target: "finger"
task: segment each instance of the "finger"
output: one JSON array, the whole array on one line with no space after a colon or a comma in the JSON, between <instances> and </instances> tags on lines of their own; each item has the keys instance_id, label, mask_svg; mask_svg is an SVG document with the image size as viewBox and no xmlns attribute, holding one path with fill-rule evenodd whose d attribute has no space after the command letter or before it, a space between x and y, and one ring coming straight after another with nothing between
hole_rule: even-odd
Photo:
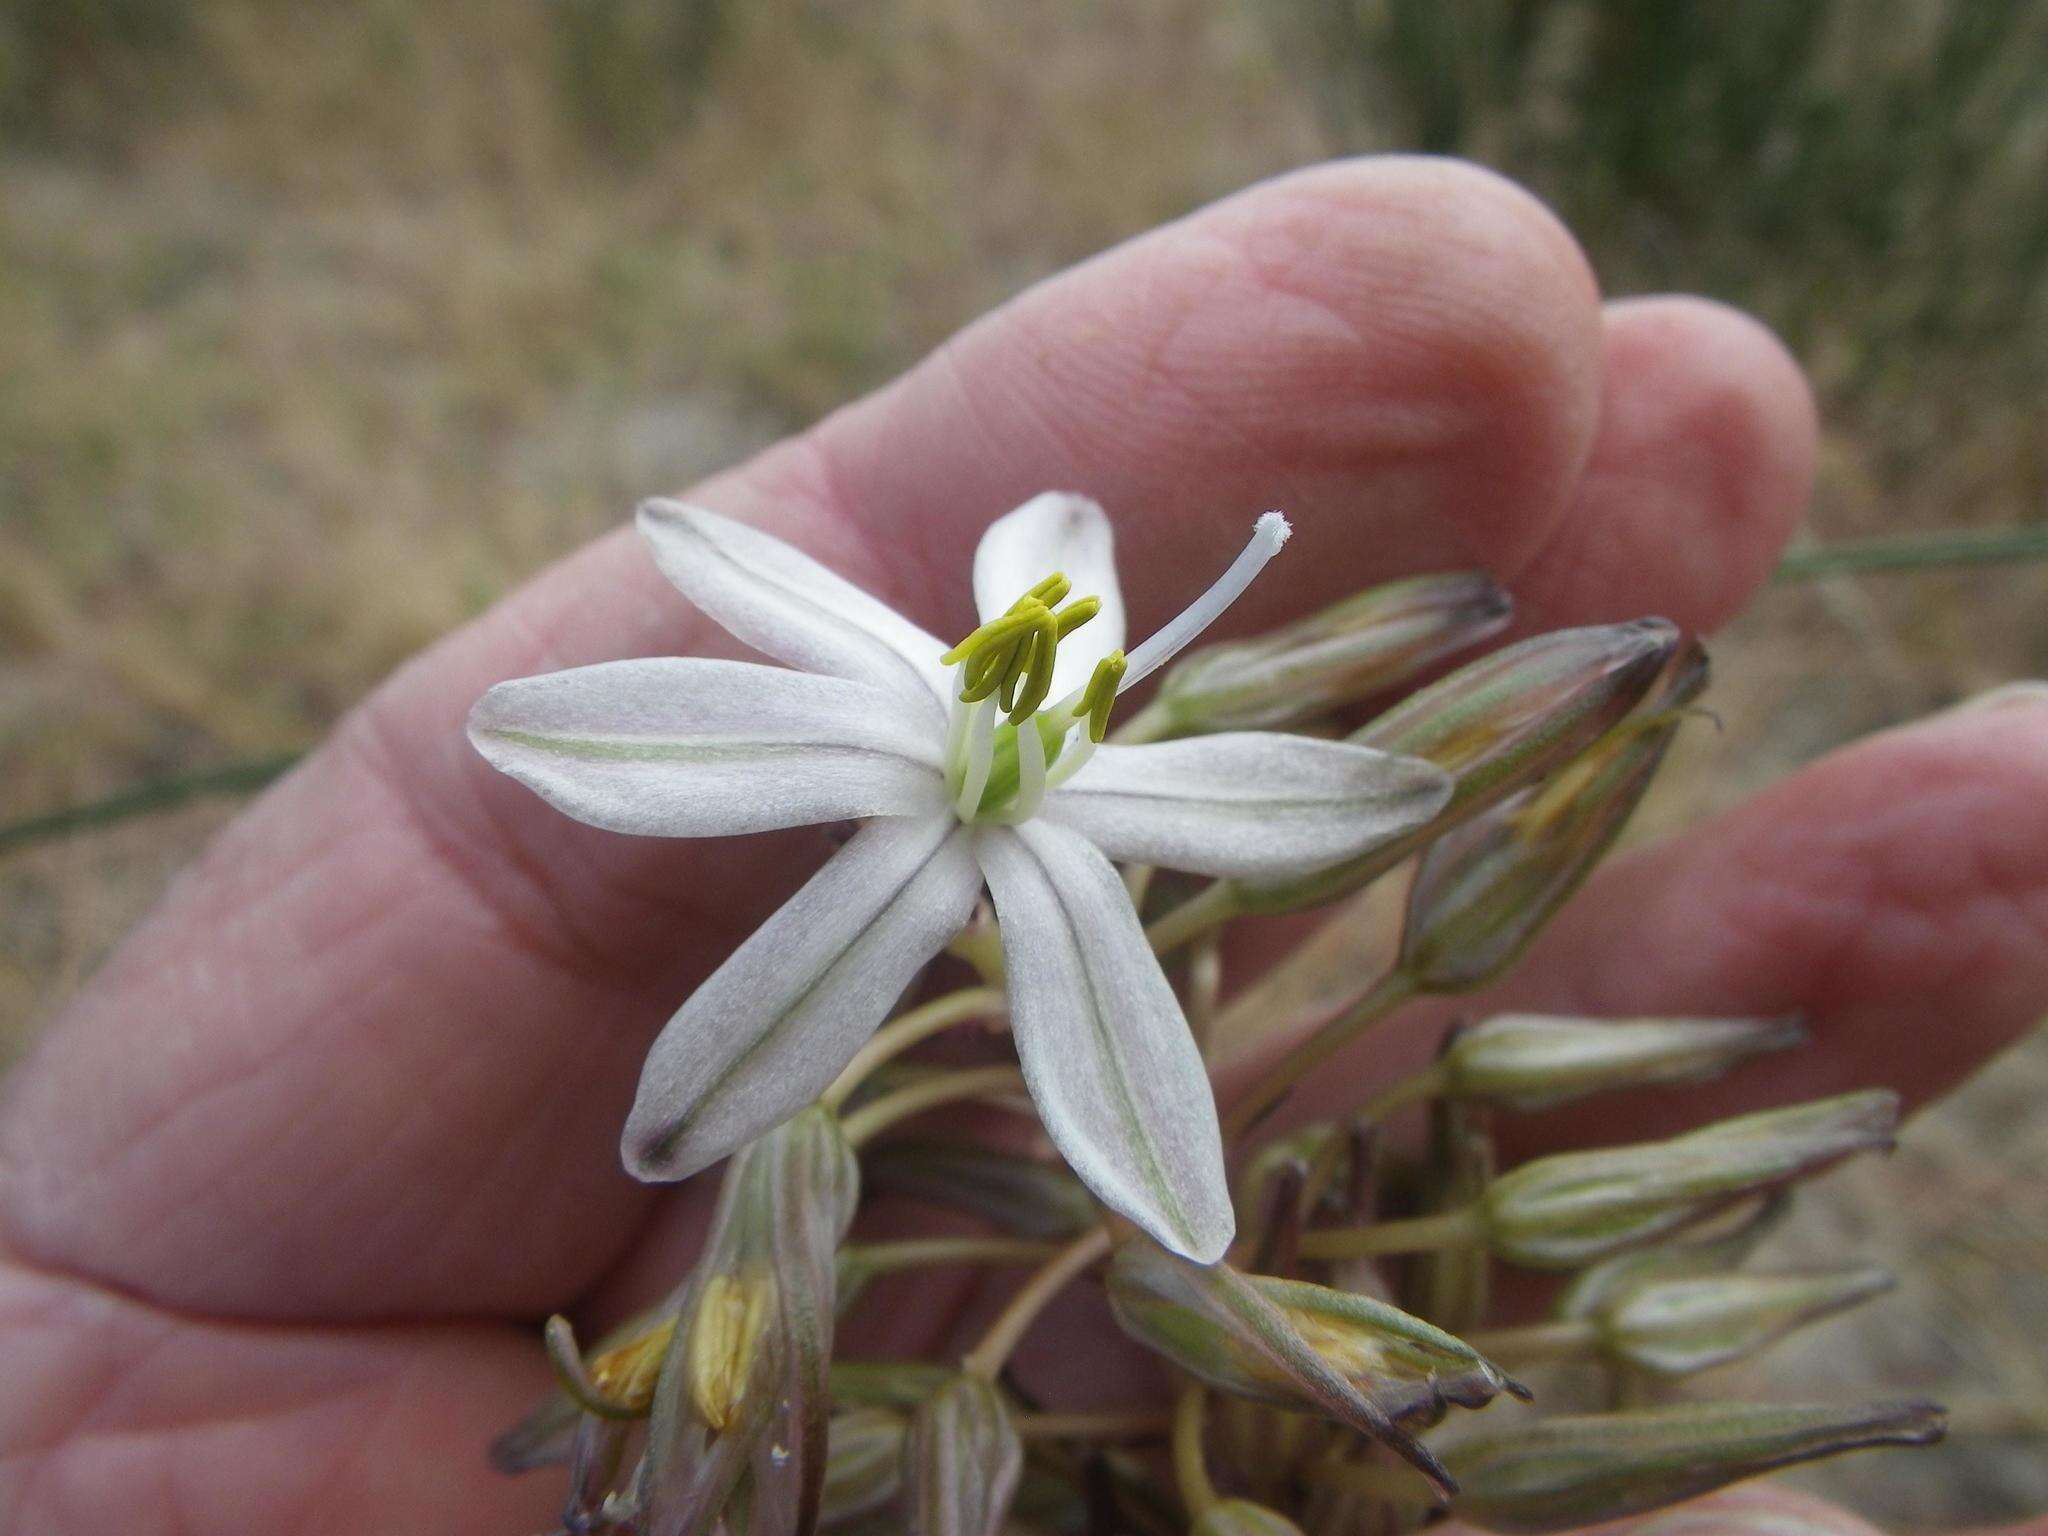
<instances>
[{"instance_id":1,"label":"finger","mask_svg":"<svg viewBox=\"0 0 2048 1536\"><path fill-rule=\"evenodd\" d=\"M1879 1085L1900 1089L1910 1106L1936 1098L2048 1013L2048 697L2031 690L1882 734L1829 756L1733 811L1682 836L1624 857L1594 878L1504 985L1456 1005L1457 1015L1478 1018L1509 1008L1615 1018L1643 1015L1806 1016L1813 1042L1707 1084L1602 1099L1597 1117L1578 1110L1502 1121L1517 1150L1654 1137L1746 1109ZM1424 1059L1451 1008L1416 1009L1393 1033L1361 1042L1348 1090Z\"/></svg>"},{"instance_id":2,"label":"finger","mask_svg":"<svg viewBox=\"0 0 2048 1536\"><path fill-rule=\"evenodd\" d=\"M547 1389L547 1374L531 1344L508 1328L467 1326L294 1329L177 1318L73 1281L0 1268L0 1328L9 1390L0 1399L0 1524L20 1532L116 1531L141 1536L190 1531L386 1532L441 1536L541 1529L550 1523L560 1497L559 1482L543 1476L516 1483L492 1473L484 1460L489 1438Z\"/></svg>"},{"instance_id":3,"label":"finger","mask_svg":"<svg viewBox=\"0 0 2048 1536\"><path fill-rule=\"evenodd\" d=\"M1772 1483L1751 1483L1687 1502L1671 1508L1587 1528L1583 1536L1879 1536L1880 1529L1845 1509L1805 1493ZM1444 1536L1479 1536L1477 1529L1454 1519L1440 1528Z\"/></svg>"},{"instance_id":4,"label":"finger","mask_svg":"<svg viewBox=\"0 0 2048 1536\"><path fill-rule=\"evenodd\" d=\"M236 827L90 990L13 1084L0 1221L41 1262L94 1274L185 1305L308 1315L480 1308L524 1312L559 1304L614 1261L646 1198L616 1172L615 1139L645 1040L673 1006L824 850L820 834L670 846L620 840L556 819L473 762L459 724L481 688L505 676L610 656L717 648L627 543L597 545L400 675L321 753ZM759 517L942 630L949 610L928 599L990 513L1049 482L1084 480L1123 510L1140 626L1222 554L1204 536L1275 500L1302 509L1301 590L1261 597L1268 607L1320 599L1400 564L1526 559L1551 536L1585 455L1595 407L1597 317L1582 261L1538 205L1483 173L1422 161L1326 168L1249 193L1035 290L885 393L703 492L723 508ZM950 603L968 614L964 574Z\"/></svg>"},{"instance_id":5,"label":"finger","mask_svg":"<svg viewBox=\"0 0 2048 1536\"><path fill-rule=\"evenodd\" d=\"M1657 611L1691 629L1710 631L1736 613L1765 578L1810 498L1818 440L1816 410L1804 375L1779 341L1761 323L1724 305L1682 295L1615 301L1605 309L1600 430L1568 515L1560 519L1546 542L1512 576L1522 623L1536 627L1620 621Z\"/></svg>"}]
</instances>

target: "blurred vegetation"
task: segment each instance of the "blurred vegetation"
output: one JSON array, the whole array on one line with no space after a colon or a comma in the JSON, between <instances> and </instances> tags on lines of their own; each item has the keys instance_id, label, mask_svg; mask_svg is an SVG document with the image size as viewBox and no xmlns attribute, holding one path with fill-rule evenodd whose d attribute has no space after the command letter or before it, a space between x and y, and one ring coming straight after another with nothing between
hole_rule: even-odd
<instances>
[{"instance_id":1,"label":"blurred vegetation","mask_svg":"<svg viewBox=\"0 0 2048 1536\"><path fill-rule=\"evenodd\" d=\"M2048 8L2035 0L1732 0L1704 6L1628 0L1287 0L1287 41L1335 139L1360 146L1400 145L1472 156L1504 169L1545 196L1587 244L1610 290L1690 290L1726 297L1763 316L1814 370L1830 403L1870 413L1871 466L1887 484L1916 480L1926 458L2027 453L2031 515L2039 516L2048 475L2040 450L2002 437L2013 424L1987 402L2048 389ZM1927 384L1953 373L1969 381L1960 395Z\"/></svg>"},{"instance_id":2,"label":"blurred vegetation","mask_svg":"<svg viewBox=\"0 0 2048 1536\"><path fill-rule=\"evenodd\" d=\"M1036 277L1253 180L1342 150L1421 149L1472 155L1532 184L1579 230L1610 293L1691 288L1758 310L1787 336L1818 382L1827 430L1814 537L2042 523L2048 505L2048 0L1278 0L1260 9L1214 0L1017 0L1002 6L923 0L0 0L0 785L0 822L305 746L394 664L655 490L676 488L877 383ZM1721 642L1716 707L1730 728L1689 744L1660 819L1697 814L1847 737L2013 675L2048 675L2048 605L2037 567L1783 587ZM0 1058L96 961L227 810L198 796L166 816L12 853L0 862ZM1940 1174L1983 1179L2001 1136L2012 1179L1966 1209L1946 1209L1926 1166L1845 1209L1844 1220L1993 1244L1966 1224L2002 1210L2039 1244L2048 1154L2012 1130L2048 1078L2039 1049L1999 1075L2026 1090L1948 1128ZM1901 1519L2014 1516L2048 1494L2046 1458L2022 1454L1884 1494ZM1937 1391L1986 1355L2006 1266L1973 1269L1948 1356L1900 1364L1900 1386Z\"/></svg>"}]
</instances>

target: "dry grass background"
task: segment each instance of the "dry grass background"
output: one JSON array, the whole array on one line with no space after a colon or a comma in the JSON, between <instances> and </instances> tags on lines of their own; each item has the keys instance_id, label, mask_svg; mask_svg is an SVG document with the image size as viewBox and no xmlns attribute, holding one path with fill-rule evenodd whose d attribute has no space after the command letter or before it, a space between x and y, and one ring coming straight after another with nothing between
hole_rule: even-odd
<instances>
[{"instance_id":1,"label":"dry grass background","mask_svg":"<svg viewBox=\"0 0 2048 1536\"><path fill-rule=\"evenodd\" d=\"M977 312L1043 273L1260 176L1346 148L1421 147L1470 151L1526 176L1582 227L1612 292L1691 285L1759 308L1788 333L1820 384L1829 429L1814 537L2038 521L2048 514L2048 5L2039 0L1808 0L1665 9L1617 0L1290 0L1259 13L1217 1L754 0L349 1L0 0L0 822L184 769L304 746L394 663L656 489L677 487L888 376ZM1971 1402L1981 1428L1931 1456L1855 1459L1813 1479L1897 1526L2013 1518L2048 1507L2048 1437L1981 1418L2001 1402L2048 1402L2048 1129L2048 1043L2034 1040L1912 1128L1899 1158L1842 1176L1808 1205L1805 1252L1875 1251L1910 1275L1904 1294L1750 1374L1781 1396L1876 1385ZM1690 742L1647 820L1668 826L1716 807L1836 743L2014 676L2048 675L2048 582L2038 568L1780 586L1722 640L1716 706L1728 729ZM230 809L209 803L0 857L0 1062L93 966Z\"/></svg>"}]
</instances>

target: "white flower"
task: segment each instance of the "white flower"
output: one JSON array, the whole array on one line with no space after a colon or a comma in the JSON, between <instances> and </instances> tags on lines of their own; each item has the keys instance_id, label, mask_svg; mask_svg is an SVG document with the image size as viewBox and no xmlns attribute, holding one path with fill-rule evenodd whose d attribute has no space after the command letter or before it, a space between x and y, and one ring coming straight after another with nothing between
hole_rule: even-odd
<instances>
[{"instance_id":1,"label":"white flower","mask_svg":"<svg viewBox=\"0 0 2048 1536\"><path fill-rule=\"evenodd\" d=\"M1250 546L1207 594L1128 656L1108 520L1096 503L1047 492L990 526L976 551L972 583L984 625L953 650L787 544L703 509L655 500L637 514L660 568L694 603L744 642L796 669L705 658L628 659L497 685L474 708L469 735L484 757L578 820L623 833L706 837L862 817L868 824L693 994L652 1045L623 1142L626 1165L644 1179L677 1179L706 1166L814 1101L968 917L986 881L1001 932L1015 1042L1030 1091L1052 1140L1095 1195L1174 1250L1203 1263L1220 1257L1234 1231L1213 1099L1201 1057L1111 859L1266 881L1347 859L1428 819L1449 796L1449 780L1433 766L1342 743L1271 733L1223 734L1143 746L1099 746L1113 698L1166 661L1234 600L1289 533L1278 513L1260 518Z\"/></svg>"}]
</instances>

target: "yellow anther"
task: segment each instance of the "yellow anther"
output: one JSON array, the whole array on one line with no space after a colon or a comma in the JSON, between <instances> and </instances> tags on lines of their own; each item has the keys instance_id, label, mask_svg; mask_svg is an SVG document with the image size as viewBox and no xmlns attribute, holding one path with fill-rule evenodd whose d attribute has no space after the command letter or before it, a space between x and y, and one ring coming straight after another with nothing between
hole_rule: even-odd
<instances>
[{"instance_id":1,"label":"yellow anther","mask_svg":"<svg viewBox=\"0 0 2048 1536\"><path fill-rule=\"evenodd\" d=\"M764 1275L748 1277L713 1274L705 1282L691 1325L687 1348L687 1380L693 1401L706 1424L716 1431L728 1428L747 1392L773 1298L773 1281Z\"/></svg>"},{"instance_id":2,"label":"yellow anther","mask_svg":"<svg viewBox=\"0 0 2048 1536\"><path fill-rule=\"evenodd\" d=\"M1048 608L1030 598L1011 611L979 627L940 659L942 664L951 667L965 661L967 665L967 685L962 701L973 702L993 692L1009 662L1011 642L1024 640L1051 617Z\"/></svg>"},{"instance_id":3,"label":"yellow anther","mask_svg":"<svg viewBox=\"0 0 2048 1536\"><path fill-rule=\"evenodd\" d=\"M1076 707L1075 715L1087 717L1090 740L1100 743L1106 735L1110 713L1116 699L1118 686L1127 669L1127 660L1123 650L1117 650L1102 659L1097 665Z\"/></svg>"},{"instance_id":4,"label":"yellow anther","mask_svg":"<svg viewBox=\"0 0 2048 1536\"><path fill-rule=\"evenodd\" d=\"M1055 653L1059 637L1058 620L1051 612L1041 609L1042 617L1033 634L1023 669L1024 681L1007 713L1009 724L1018 725L1035 714L1048 696L1052 687Z\"/></svg>"},{"instance_id":5,"label":"yellow anther","mask_svg":"<svg viewBox=\"0 0 2048 1536\"><path fill-rule=\"evenodd\" d=\"M1062 639L1092 619L1101 610L1101 601L1095 597L1083 597L1056 613L1058 624L1058 635Z\"/></svg>"},{"instance_id":6,"label":"yellow anther","mask_svg":"<svg viewBox=\"0 0 2048 1536\"><path fill-rule=\"evenodd\" d=\"M674 1319L668 1319L641 1335L600 1354L589 1363L588 1372L591 1383L608 1399L627 1409L640 1413L646 1412L650 1405L655 1384L675 1326Z\"/></svg>"},{"instance_id":7,"label":"yellow anther","mask_svg":"<svg viewBox=\"0 0 2048 1536\"><path fill-rule=\"evenodd\" d=\"M965 662L960 698L963 703L975 703L995 695L1011 724L1018 724L1041 708L1051 689L1056 652L1060 640L1092 619L1101 609L1100 599L1086 596L1055 612L1072 588L1065 575L1056 572L1031 588L1007 612L981 625L940 659L948 668Z\"/></svg>"},{"instance_id":8,"label":"yellow anther","mask_svg":"<svg viewBox=\"0 0 2048 1536\"><path fill-rule=\"evenodd\" d=\"M1024 602L1035 599L1048 607L1055 607L1066 598L1071 589L1071 582L1063 573L1055 572L1029 590L1016 606L1021 607Z\"/></svg>"}]
</instances>

